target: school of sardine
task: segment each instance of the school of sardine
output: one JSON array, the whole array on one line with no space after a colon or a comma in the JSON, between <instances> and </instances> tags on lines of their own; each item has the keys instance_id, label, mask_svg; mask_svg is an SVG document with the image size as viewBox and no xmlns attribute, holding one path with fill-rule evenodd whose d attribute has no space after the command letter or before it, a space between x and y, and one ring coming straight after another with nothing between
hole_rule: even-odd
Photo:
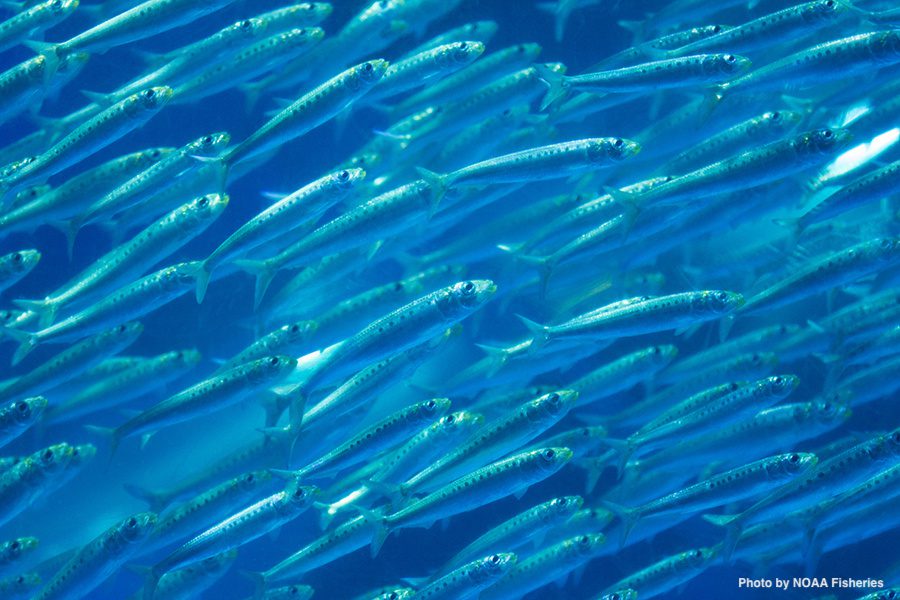
<instances>
[{"instance_id":1,"label":"school of sardine","mask_svg":"<svg viewBox=\"0 0 900 600\"><path fill-rule=\"evenodd\" d=\"M900 356L900 14L895 0L376 0L293 2L285 0L21 0L0 6L0 599L316 598L374 600L722 598L734 593L754 597L890 599L900 593ZM792 589L766 589L774 577Z\"/></svg>"}]
</instances>

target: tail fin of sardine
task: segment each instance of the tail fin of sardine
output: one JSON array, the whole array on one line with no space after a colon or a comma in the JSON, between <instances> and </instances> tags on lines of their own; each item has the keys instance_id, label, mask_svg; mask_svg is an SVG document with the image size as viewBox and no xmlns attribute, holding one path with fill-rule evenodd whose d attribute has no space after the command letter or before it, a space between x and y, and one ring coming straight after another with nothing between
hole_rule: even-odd
<instances>
[{"instance_id":1,"label":"tail fin of sardine","mask_svg":"<svg viewBox=\"0 0 900 600\"><path fill-rule=\"evenodd\" d=\"M109 458L108 462L111 463L112 459L116 453L123 437L119 428L114 428L92 425L85 425L85 429L105 439L109 440L110 447Z\"/></svg>"},{"instance_id":2,"label":"tail fin of sardine","mask_svg":"<svg viewBox=\"0 0 900 600\"><path fill-rule=\"evenodd\" d=\"M633 35L632 42L632 46L637 46L641 44L646 36L645 23L644 21L630 20L620 20L616 23L621 27Z\"/></svg>"},{"instance_id":3,"label":"tail fin of sardine","mask_svg":"<svg viewBox=\"0 0 900 600\"><path fill-rule=\"evenodd\" d=\"M443 198L450 186L450 180L448 174L439 174L422 167L416 167L416 170L420 176L429 186L432 190L435 205Z\"/></svg>"},{"instance_id":4,"label":"tail fin of sardine","mask_svg":"<svg viewBox=\"0 0 900 600\"><path fill-rule=\"evenodd\" d=\"M523 245L513 247L508 245L498 244L497 248L502 251L513 256L518 261L537 270L540 280L540 285L541 297L545 296L548 284L554 268L556 264L553 255L542 256L525 254Z\"/></svg>"},{"instance_id":5,"label":"tail fin of sardine","mask_svg":"<svg viewBox=\"0 0 900 600\"><path fill-rule=\"evenodd\" d=\"M256 280L255 284L254 301L254 310L258 309L272 280L277 272L269 266L266 261L247 259L235 260L235 265L239 268L255 276Z\"/></svg>"},{"instance_id":6,"label":"tail fin of sardine","mask_svg":"<svg viewBox=\"0 0 900 600\"><path fill-rule=\"evenodd\" d=\"M541 111L545 110L556 101L566 96L569 91L569 86L565 79L564 75L556 72L544 65L535 63L534 68L540 78L549 88L542 101L540 107Z\"/></svg>"},{"instance_id":7,"label":"tail fin of sardine","mask_svg":"<svg viewBox=\"0 0 900 600\"><path fill-rule=\"evenodd\" d=\"M149 570L145 575L144 580L144 593L143 600L153 600L159 583L159 579L162 577L163 573L157 571L155 567Z\"/></svg>"},{"instance_id":8,"label":"tail fin of sardine","mask_svg":"<svg viewBox=\"0 0 900 600\"><path fill-rule=\"evenodd\" d=\"M547 344L550 340L550 329L548 326L540 324L525 317L517 314L516 316L526 327L531 335L533 340L532 345L535 349L539 348Z\"/></svg>"},{"instance_id":9,"label":"tail fin of sardine","mask_svg":"<svg viewBox=\"0 0 900 600\"><path fill-rule=\"evenodd\" d=\"M33 333L5 327L0 327L0 331L12 338L20 344L13 355L11 363L14 366L18 364L33 350L39 345L39 339L37 335Z\"/></svg>"},{"instance_id":10,"label":"tail fin of sardine","mask_svg":"<svg viewBox=\"0 0 900 600\"><path fill-rule=\"evenodd\" d=\"M570 14L570 9L564 9L561 5L559 1L555 2L542 2L537 5L538 9L553 16L555 21L555 25L554 29L555 35L556 42L562 42L564 36L566 24Z\"/></svg>"},{"instance_id":11,"label":"tail fin of sardine","mask_svg":"<svg viewBox=\"0 0 900 600\"><path fill-rule=\"evenodd\" d=\"M211 275L211 271L207 259L199 263L196 275L196 280L195 299L198 304L202 304L207 290Z\"/></svg>"},{"instance_id":12,"label":"tail fin of sardine","mask_svg":"<svg viewBox=\"0 0 900 600\"><path fill-rule=\"evenodd\" d=\"M743 526L739 515L716 515L706 514L701 518L714 525L726 528L726 534L721 546L721 554L725 562L729 562L743 530Z\"/></svg>"},{"instance_id":13,"label":"tail fin of sardine","mask_svg":"<svg viewBox=\"0 0 900 600\"><path fill-rule=\"evenodd\" d=\"M613 513L619 518L621 525L620 548L624 547L628 536L640 518L640 513L632 508L626 507L611 501L605 500L600 501L601 506Z\"/></svg>"},{"instance_id":14,"label":"tail fin of sardine","mask_svg":"<svg viewBox=\"0 0 900 600\"><path fill-rule=\"evenodd\" d=\"M264 598L267 588L267 584L265 574L261 572L250 571L246 570L240 570L239 573L253 582L254 586L254 592L253 596L254 600L259 600Z\"/></svg>"},{"instance_id":15,"label":"tail fin of sardine","mask_svg":"<svg viewBox=\"0 0 900 600\"><path fill-rule=\"evenodd\" d=\"M134 484L124 483L123 487L128 494L147 503L150 510L154 512L159 513L167 507L169 503L169 498L167 495L150 490Z\"/></svg>"},{"instance_id":16,"label":"tail fin of sardine","mask_svg":"<svg viewBox=\"0 0 900 600\"><path fill-rule=\"evenodd\" d=\"M356 505L350 505L360 513L363 517L373 528L373 536L371 544L371 557L375 558L378 554L381 548L391 533L384 514L376 510L372 510Z\"/></svg>"},{"instance_id":17,"label":"tail fin of sardine","mask_svg":"<svg viewBox=\"0 0 900 600\"><path fill-rule=\"evenodd\" d=\"M45 88L56 73L63 56L63 52L60 44L34 40L29 40L22 43L28 48L37 54L43 55L46 60L43 77Z\"/></svg>"},{"instance_id":18,"label":"tail fin of sardine","mask_svg":"<svg viewBox=\"0 0 900 600\"><path fill-rule=\"evenodd\" d=\"M14 299L13 304L23 310L35 313L39 318L38 322L41 328L46 328L55 321L57 308L56 305L46 300Z\"/></svg>"},{"instance_id":19,"label":"tail fin of sardine","mask_svg":"<svg viewBox=\"0 0 900 600\"><path fill-rule=\"evenodd\" d=\"M497 373L508 361L508 353L506 349L485 344L474 344L479 348L485 352L490 361L486 376L491 377Z\"/></svg>"}]
</instances>

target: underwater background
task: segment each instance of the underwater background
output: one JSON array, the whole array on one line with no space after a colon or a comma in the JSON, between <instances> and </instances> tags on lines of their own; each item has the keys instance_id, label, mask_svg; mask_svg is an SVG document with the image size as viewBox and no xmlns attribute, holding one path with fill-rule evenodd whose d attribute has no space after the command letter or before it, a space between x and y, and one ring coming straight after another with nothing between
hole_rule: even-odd
<instances>
[{"instance_id":1,"label":"underwater background","mask_svg":"<svg viewBox=\"0 0 900 600\"><path fill-rule=\"evenodd\" d=\"M478 182L466 198L489 200L475 211L452 213L459 191L450 189L434 210L396 217L411 223L379 237L380 220L346 235L367 235L358 245L343 243L351 268L329 267L277 298L297 269L279 273L259 308L254 306L254 278L233 265L219 267L201 304L190 289L135 319L144 326L137 340L114 354L149 358L173 350L196 349L203 359L176 378L132 399L64 422L38 419L0 451L0 455L23 457L60 442L94 445L97 453L58 489L38 494L1 526L0 541L34 535L41 543L0 577L35 571L46 584L70 555L129 515L154 509L133 490L165 490L206 472L234 449L264 440L265 401L275 381L224 407L160 429L143 448L136 437L122 439L114 454L107 436L87 426L114 428L185 388L214 376L217 366L282 324L317 319L343 300L434 267L447 269L400 293L363 304L285 353L297 359L349 338L383 315L457 281L492 280L498 291L442 341L392 338L374 344L387 357L430 341L436 346L412 375L405 375L355 408L261 459L233 466L172 502L186 502L209 487L250 470L300 468L394 411L432 397L448 397L453 411L484 412L486 426L510 416L520 406L622 357L655 347L678 349L670 364L612 374L604 385L629 382L610 394L589 387L559 421L482 464L541 445L540 440L578 428L603 426L610 443L592 439L569 463L516 498L511 493L423 528L397 528L374 558L366 546L286 582L312 586L316 598L351 599L381 586L419 587L462 548L495 525L553 497L582 495L585 509L614 510L579 530L554 527L568 536L603 533L604 549L550 578L547 585L502 596L536 599L599 598L627 576L666 558L697 548L717 548L717 554L687 576L679 572L635 597L858 598L877 589L738 589L738 579L816 576L882 580L885 588L900 584L898 529L900 486L892 479L878 497L841 516L855 531L810 563L809 521L787 510L773 517L799 534L785 542L775 534L756 552L725 558L726 529L703 520L704 513L737 514L775 492L775 486L703 508L666 513L671 525L623 540L618 505L636 506L742 464L783 453L814 452L820 466L833 456L882 436L889 447L877 462L823 481L807 508L849 492L878 473L897 471L900 382L897 176L858 203L800 231L785 223L863 176L896 163L900 110L890 107L854 131L855 116L897 103L900 44L864 68L839 53L821 82L794 87L792 75L761 91L734 96L717 80L669 86L646 76L628 101L556 120L566 98L541 106L550 82L509 104L529 114L487 139L474 135L449 158L438 156L460 130L440 123L424 142L383 133L405 114L389 110L416 90L367 105L279 143L280 149L221 190L201 189L161 212L139 214L134 226L113 218L81 227L71 252L55 218L20 231L0 223L0 256L34 247L41 259L27 275L0 293L0 310L17 310L16 299L42 299L166 213L202 194L227 190L228 206L203 232L142 270L140 277L171 264L205 259L232 233L279 198L343 167L368 144L384 150L358 191L315 217L321 226L363 202L419 178L415 166L443 173L512 152L586 138L622 138L639 142L642 151L611 166L567 165L554 175ZM642 51L617 67L676 57L642 44L667 33L713 24L736 26L795 4L778 0L721 3L723 8L655 27L652 15L705 2L651 0L578 2L558 40L553 16L530 0L463 0L433 22L427 9L393 43L367 50L364 36L350 63L328 55L318 80L263 92L251 108L238 86L183 104L172 102L144 124L58 173L31 181L56 186L119 155L155 147L178 147L212 132L229 132L232 146L248 138L274 114L326 79L368 59L396 61L428 39L463 24L491 20L498 26L473 66L496 50L527 42L541 45L539 63L562 62L568 75L606 70L593 65L628 47ZM645 472L629 464L618 474L622 441L677 402L716 385L796 375L798 387L772 404L819 403L853 411L816 433L724 449L706 459ZM717 209L674 217L659 232L642 234L648 212L632 210L629 198L609 198L605 213L556 232L555 243L527 245L533 234L585 201L651 177L687 173L667 170L668 161L725 129L768 111L791 111L799 120L777 136L727 146L697 167L811 130L846 127L854 139L825 156L772 181L762 175L788 159L729 176L719 192L695 191L649 215L673 215L692 202L713 198ZM14 157L2 149L90 103L81 89L106 95L148 70L140 52L164 53L204 39L234 22L291 4L280 0L238 0L182 26L123 45L95 50L82 72L56 94L0 124L0 164L48 151L47 143ZM206 590L182 597L225 599L252 597L255 583L241 571L263 572L322 535L318 505L238 549L237 557ZM758 67L824 42L870 31L894 32L893 2L858 2L838 19L742 52ZM779 282L790 288L791 301L745 314L739 308L689 323L657 309L653 298L720 289L763 300ZM542 344L517 316L545 325L561 325L602 306L646 295L641 332L602 335L592 330ZM188 539L184 537L149 555L137 551L94 588L51 597L130 598L143 586L142 576L126 565L155 565ZM32 38L60 43L130 7L129 2L82 2L69 18ZM15 330L37 331L32 321L0 335L0 379L14 381L52 358L68 345L43 342L13 367ZM620 214L628 223L606 243L543 271L531 259L547 255ZM358 466L381 461L415 432L347 468L311 479L326 504L341 497L332 486ZM52 409L102 377L87 370L40 392ZM336 0L322 24L326 41L372 3ZM890 252L868 263L830 269L833 252L884 242ZM755 418L747 410L666 440L656 453ZM13 69L35 53L20 43L0 53L0 70ZM307 409L365 365L305 393ZM878 143L856 150L845 175L826 170L839 155L878 136ZM563 540L551 534L521 546L518 561ZM534 337L532 351L485 363L497 351ZM284 487L278 476L230 514ZM657 393L663 400L625 421L626 409ZM702 351L709 358L666 377L666 370ZM696 108L680 126L669 117L692 101ZM756 341L752 333L783 324L785 333ZM271 256L300 237L271 239ZM636 497L622 491L639 480L649 485ZM493 116L489 111L462 130L472 131ZM818 266L820 271L797 283L790 278ZM303 385L303 361L288 381ZM347 507L330 527L359 514ZM95 296L81 311L109 296L118 286ZM0 388L5 405L21 398ZM619 22L639 23L637 38ZM530 156L538 173L547 157ZM722 346L746 334L743 347ZM294 417L286 410L277 425L284 427ZM828 320L844 308L850 319ZM267 73L286 68L275 60ZM321 257L302 263L310 271ZM524 209L542 206L530 219Z\"/></svg>"}]
</instances>

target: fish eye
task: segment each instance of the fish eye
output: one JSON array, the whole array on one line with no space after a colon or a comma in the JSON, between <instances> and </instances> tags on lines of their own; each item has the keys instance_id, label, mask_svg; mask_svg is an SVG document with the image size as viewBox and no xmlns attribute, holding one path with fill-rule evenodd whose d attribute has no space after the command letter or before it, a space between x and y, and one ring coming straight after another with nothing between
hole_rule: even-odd
<instances>
[{"instance_id":1,"label":"fish eye","mask_svg":"<svg viewBox=\"0 0 900 600\"><path fill-rule=\"evenodd\" d=\"M49 462L53 460L54 454L52 450L50 449L46 449L42 454L42 460L45 462Z\"/></svg>"},{"instance_id":2,"label":"fish eye","mask_svg":"<svg viewBox=\"0 0 900 600\"><path fill-rule=\"evenodd\" d=\"M719 25L715 25L714 27L713 25L712 31L715 33L719 33L721 30L721 26Z\"/></svg>"},{"instance_id":3,"label":"fish eye","mask_svg":"<svg viewBox=\"0 0 900 600\"><path fill-rule=\"evenodd\" d=\"M25 402L18 402L15 407L18 412L23 414L27 414L29 411L29 405Z\"/></svg>"},{"instance_id":4,"label":"fish eye","mask_svg":"<svg viewBox=\"0 0 900 600\"><path fill-rule=\"evenodd\" d=\"M447 415L444 419L445 424L453 424L455 421L455 416L451 414L452 415Z\"/></svg>"},{"instance_id":5,"label":"fish eye","mask_svg":"<svg viewBox=\"0 0 900 600\"><path fill-rule=\"evenodd\" d=\"M578 541L579 544L584 545L588 545L591 539L587 536L581 536Z\"/></svg>"},{"instance_id":6,"label":"fish eye","mask_svg":"<svg viewBox=\"0 0 900 600\"><path fill-rule=\"evenodd\" d=\"M345 181L349 180L350 176L350 175L349 171L344 170L339 173L338 177L341 181Z\"/></svg>"},{"instance_id":7,"label":"fish eye","mask_svg":"<svg viewBox=\"0 0 900 600\"><path fill-rule=\"evenodd\" d=\"M822 131L822 137L827 140L833 139L835 134L834 133L831 129L826 129Z\"/></svg>"},{"instance_id":8,"label":"fish eye","mask_svg":"<svg viewBox=\"0 0 900 600\"><path fill-rule=\"evenodd\" d=\"M465 294L469 294L473 293L475 289L475 285L471 282L470 281L464 283L461 288L462 290Z\"/></svg>"},{"instance_id":9,"label":"fish eye","mask_svg":"<svg viewBox=\"0 0 900 600\"><path fill-rule=\"evenodd\" d=\"M23 260L23 256L22 254L17 252L13 256L13 262L17 263L21 263Z\"/></svg>"},{"instance_id":10,"label":"fish eye","mask_svg":"<svg viewBox=\"0 0 900 600\"><path fill-rule=\"evenodd\" d=\"M777 111L770 113L770 117L772 121L776 122L780 121L781 117L781 113Z\"/></svg>"},{"instance_id":11,"label":"fish eye","mask_svg":"<svg viewBox=\"0 0 900 600\"><path fill-rule=\"evenodd\" d=\"M268 359L268 364L272 366L274 366L278 365L279 361L279 359L278 358L273 356Z\"/></svg>"},{"instance_id":12,"label":"fish eye","mask_svg":"<svg viewBox=\"0 0 900 600\"><path fill-rule=\"evenodd\" d=\"M885 238L880 241L879 246L883 249L888 249L892 248L894 244L892 240L888 239Z\"/></svg>"},{"instance_id":13,"label":"fish eye","mask_svg":"<svg viewBox=\"0 0 900 600\"><path fill-rule=\"evenodd\" d=\"M151 89L148 89L143 92L142 91L142 96L147 99L151 99L155 97L155 90Z\"/></svg>"},{"instance_id":14,"label":"fish eye","mask_svg":"<svg viewBox=\"0 0 900 600\"><path fill-rule=\"evenodd\" d=\"M465 42L459 42L457 46L458 50L466 50L468 47L467 43Z\"/></svg>"},{"instance_id":15,"label":"fish eye","mask_svg":"<svg viewBox=\"0 0 900 600\"><path fill-rule=\"evenodd\" d=\"M719 291L714 294L715 299L721 302L725 302L726 301L728 297L725 291Z\"/></svg>"},{"instance_id":16,"label":"fish eye","mask_svg":"<svg viewBox=\"0 0 900 600\"><path fill-rule=\"evenodd\" d=\"M658 346L657 346L653 348L653 354L657 355L661 354L661 348Z\"/></svg>"},{"instance_id":17,"label":"fish eye","mask_svg":"<svg viewBox=\"0 0 900 600\"><path fill-rule=\"evenodd\" d=\"M374 67L373 67L371 63L366 63L363 68L365 72L369 73L372 72Z\"/></svg>"},{"instance_id":18,"label":"fish eye","mask_svg":"<svg viewBox=\"0 0 900 600\"><path fill-rule=\"evenodd\" d=\"M494 564L499 564L501 561L501 559L498 555L494 554L495 555L491 555L489 560Z\"/></svg>"},{"instance_id":19,"label":"fish eye","mask_svg":"<svg viewBox=\"0 0 900 600\"><path fill-rule=\"evenodd\" d=\"M772 378L772 382L776 385L781 385L784 383L784 379L780 376L776 376Z\"/></svg>"},{"instance_id":20,"label":"fish eye","mask_svg":"<svg viewBox=\"0 0 900 600\"><path fill-rule=\"evenodd\" d=\"M298 333L300 330L300 326L297 324L295 324L290 327L290 332L293 333Z\"/></svg>"},{"instance_id":21,"label":"fish eye","mask_svg":"<svg viewBox=\"0 0 900 600\"><path fill-rule=\"evenodd\" d=\"M524 45L518 45L516 48L516 52L520 53L520 54L525 52L526 49Z\"/></svg>"},{"instance_id":22,"label":"fish eye","mask_svg":"<svg viewBox=\"0 0 900 600\"><path fill-rule=\"evenodd\" d=\"M835 6L835 2L832 0L826 0L824 3L825 6L829 8L831 8Z\"/></svg>"},{"instance_id":23,"label":"fish eye","mask_svg":"<svg viewBox=\"0 0 900 600\"><path fill-rule=\"evenodd\" d=\"M560 395L556 393L552 393L547 396L547 401L553 404L558 404L560 399Z\"/></svg>"},{"instance_id":24,"label":"fish eye","mask_svg":"<svg viewBox=\"0 0 900 600\"><path fill-rule=\"evenodd\" d=\"M425 406L429 410L431 410L435 408L437 403L432 399L427 402Z\"/></svg>"},{"instance_id":25,"label":"fish eye","mask_svg":"<svg viewBox=\"0 0 900 600\"><path fill-rule=\"evenodd\" d=\"M894 443L900 444L900 431L896 431L892 434L891 438Z\"/></svg>"},{"instance_id":26,"label":"fish eye","mask_svg":"<svg viewBox=\"0 0 900 600\"><path fill-rule=\"evenodd\" d=\"M134 528L137 526L137 522L136 518L132 517L128 519L126 523L126 527L130 528Z\"/></svg>"},{"instance_id":27,"label":"fish eye","mask_svg":"<svg viewBox=\"0 0 900 600\"><path fill-rule=\"evenodd\" d=\"M736 59L735 55L727 54L723 56L724 61L727 63L733 63L737 60Z\"/></svg>"},{"instance_id":28,"label":"fish eye","mask_svg":"<svg viewBox=\"0 0 900 600\"><path fill-rule=\"evenodd\" d=\"M553 449L546 449L541 453L543 458L547 460L551 460L555 457L556 453Z\"/></svg>"},{"instance_id":29,"label":"fish eye","mask_svg":"<svg viewBox=\"0 0 900 600\"><path fill-rule=\"evenodd\" d=\"M613 143L613 146L617 149L621 150L625 145L625 141L620 138L616 138Z\"/></svg>"},{"instance_id":30,"label":"fish eye","mask_svg":"<svg viewBox=\"0 0 900 600\"><path fill-rule=\"evenodd\" d=\"M20 544L18 540L15 540L10 543L10 548L13 550L17 550L20 546Z\"/></svg>"},{"instance_id":31,"label":"fish eye","mask_svg":"<svg viewBox=\"0 0 900 600\"><path fill-rule=\"evenodd\" d=\"M238 27L242 29L248 29L252 27L252 22L249 20L243 20L238 23Z\"/></svg>"},{"instance_id":32,"label":"fish eye","mask_svg":"<svg viewBox=\"0 0 900 600\"><path fill-rule=\"evenodd\" d=\"M208 197L204 196L198 202L198 206L202 207L206 207L209 203L209 201Z\"/></svg>"},{"instance_id":33,"label":"fish eye","mask_svg":"<svg viewBox=\"0 0 900 600\"><path fill-rule=\"evenodd\" d=\"M790 463L795 464L799 462L800 458L798 454L795 453L790 455L788 459Z\"/></svg>"},{"instance_id":34,"label":"fish eye","mask_svg":"<svg viewBox=\"0 0 900 600\"><path fill-rule=\"evenodd\" d=\"M698 549L699 550L694 550L693 553L692 553L695 558L701 558L703 557L703 553L702 551Z\"/></svg>"},{"instance_id":35,"label":"fish eye","mask_svg":"<svg viewBox=\"0 0 900 600\"><path fill-rule=\"evenodd\" d=\"M201 141L202 144L207 145L211 144L213 140L211 136L207 135L202 138Z\"/></svg>"},{"instance_id":36,"label":"fish eye","mask_svg":"<svg viewBox=\"0 0 900 600\"><path fill-rule=\"evenodd\" d=\"M302 488L297 488L293 493L293 498L298 499L303 498L306 494L305 490Z\"/></svg>"}]
</instances>

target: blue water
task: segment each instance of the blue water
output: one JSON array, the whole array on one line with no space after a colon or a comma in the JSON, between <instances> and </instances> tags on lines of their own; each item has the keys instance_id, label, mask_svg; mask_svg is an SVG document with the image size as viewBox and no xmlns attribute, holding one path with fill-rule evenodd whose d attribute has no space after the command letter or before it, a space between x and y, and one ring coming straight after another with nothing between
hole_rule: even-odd
<instances>
[{"instance_id":1,"label":"blue water","mask_svg":"<svg viewBox=\"0 0 900 600\"><path fill-rule=\"evenodd\" d=\"M110 462L107 443L82 426L122 424L127 413L114 410L85 417L67 425L33 429L0 452L5 455L24 455L59 441L97 444L98 455L83 473L0 529L0 541L26 535L39 536L41 559L84 544L126 515L147 509L144 503L123 491L123 482L157 489L181 480L244 441L255 438L263 413L251 400L227 410L163 430L141 451L135 439L126 440ZM584 470L571 465L518 498L508 497L426 529L396 531L374 560L364 548L303 576L302 583L315 587L317 599L347 599L374 587L427 576L478 535L516 513L555 496L584 493ZM631 44L631 34L615 24L619 20L639 20L667 4L660 0L608 1L573 12L562 43L554 39L552 18L536 8L531 0L463 0L459 9L428 27L426 38L472 20L494 20L500 25L488 51L520 42L538 42L543 48L540 61L561 61L572 75ZM213 282L201 306L191 292L142 318L144 332L125 354L149 356L179 348L197 348L205 358L200 367L165 389L140 399L128 409L141 410L196 382L255 339L252 278L239 273ZM358 110L340 131L332 121L285 145L275 157L227 188L232 199L225 213L202 235L165 260L165 264L204 258L229 234L270 204L259 192L290 192L328 172L390 123L377 110ZM260 127L276 104L271 96L249 113L238 90L229 90L188 106L168 106L145 126L50 181L55 183L116 156L151 146L178 146L212 131L226 130L238 142ZM167 51L209 35L239 19L284 5L282 1L244 0L187 26L94 56L82 74L39 111L47 119L65 115L86 103L79 90L109 92L139 73L142 67L134 50ZM594 598L611 583L668 555L721 542L722 532L697 516L670 530L590 562L580 578L532 591L527 599ZM722 287L747 294L764 271L738 264L712 282L703 277L711 239L734 251L783 234L767 213L738 231L720 231L657 256L644 270L662 272L667 279L658 294ZM40 298L69 280L110 249L112 241L100 227L88 226L80 233L70 262L62 234L47 225L29 234L18 233L0 238L0 255L29 246L41 250L42 258L36 269L0 298L0 308L8 308L13 298ZM436 388L480 352L472 342L510 345L526 336L516 312L546 323L554 314L534 288L495 301L465 322L462 338L437 364L429 364L414 380ZM796 578L805 574L802 563L767 565L715 561L703 574L660 597L703 598L816 598L826 594L853 599L865 590L738 590L738 577ZM252 583L238 572L265 570L320 534L313 509L272 536L265 536L241 548L229 573L202 596L211 599L244 598L252 593ZM885 585L900 585L896 528L823 555L816 576L884 579ZM633 136L674 106L673 99L708 93L700 89L668 93L658 107L650 98L561 127L558 135L539 144L596 136ZM624 339L567 369L537 381L566 381L627 353L654 344L676 344L682 357L717 343L719 333L714 323L688 336L666 332ZM852 294L838 290L827 300L822 293L769 314L736 318L730 337L776 322L804 325L875 291L866 280ZM900 425L896 393L854 409L854 416L842 428L795 450L818 448L851 433L867 437ZM831 244L832 251L878 235L898 235L897 205L872 202L851 218L838 217L833 224L847 234ZM387 250L327 289L329 304L404 275L402 263ZM548 195L573 191L571 180L532 183L471 218L471 227ZM777 372L798 374L802 382L789 401L812 401L826 388L829 366L809 355L778 367ZM522 266L501 254L469 266L467 277L495 279L503 293ZM8 367L15 345L0 343L0 380L24 373L60 351L61 345L42 345L15 368ZM101 599L126 598L141 586L141 577L124 567L86 597ZM399 386L389 392L366 422L424 397L418 388ZM769 0L750 11L741 6L716 16L714 21L734 25L789 3ZM331 33L362 8L363 1L335 0L333 13L322 26ZM77 14L46 34L49 41L63 41L92 24L89 17ZM0 146L34 130L34 124L25 115L0 127ZM29 50L19 46L0 55L0 70L32 56ZM649 388L638 386L610 400L610 406L624 406L641 399ZM376 56L392 60L419 42L410 35ZM594 505L615 483L615 474L608 469L586 504ZM820 248L807 252L780 247L784 261L813 261ZM647 177L662 160L640 172L620 174L612 184L627 184ZM585 311L630 295L612 288ZM787 204L800 195L804 179L798 176L784 196ZM897 80L896 66L871 75L886 84ZM623 274L597 259L598 279ZM804 129L834 124L820 114L803 124ZM550 434L581 424L572 414ZM467 397L453 398L453 411L466 407ZM153 565L164 553L135 561ZM884 322L884 331L898 324L896 316ZM869 215L868 228L858 227L861 215ZM506 389L531 383L527 375ZM508 240L484 239L489 247ZM776 106L760 105L759 114ZM606 544L618 544L615 532Z\"/></svg>"}]
</instances>

